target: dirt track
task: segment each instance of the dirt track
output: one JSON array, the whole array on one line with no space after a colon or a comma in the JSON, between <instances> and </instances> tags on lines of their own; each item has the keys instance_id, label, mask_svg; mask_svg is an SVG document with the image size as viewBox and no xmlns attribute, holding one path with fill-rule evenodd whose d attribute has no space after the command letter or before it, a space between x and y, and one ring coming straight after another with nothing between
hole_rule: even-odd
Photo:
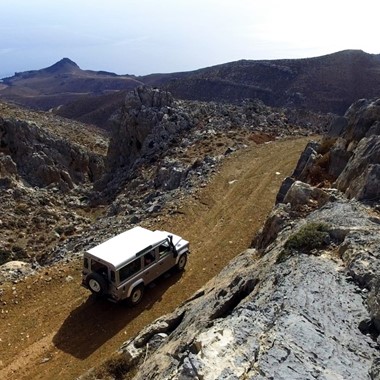
<instances>
[{"instance_id":1,"label":"dirt track","mask_svg":"<svg viewBox=\"0 0 380 380\"><path fill-rule=\"evenodd\" d=\"M144 326L158 317L172 310L217 273L233 257L247 247L270 211L282 179L291 172L308 139L286 140L251 146L228 157L211 183L197 194L184 202L180 213L173 215L163 215L159 225L153 226L175 232L191 242L191 253L187 268L183 275L175 275L160 279L153 288L147 289L143 302L133 309L121 304L117 305L90 297L89 292L79 286L81 269L78 261L46 269L37 276L32 276L17 284L5 284L0 307L0 379L73 379L92 367L100 364L126 340L135 334Z\"/></svg>"}]
</instances>

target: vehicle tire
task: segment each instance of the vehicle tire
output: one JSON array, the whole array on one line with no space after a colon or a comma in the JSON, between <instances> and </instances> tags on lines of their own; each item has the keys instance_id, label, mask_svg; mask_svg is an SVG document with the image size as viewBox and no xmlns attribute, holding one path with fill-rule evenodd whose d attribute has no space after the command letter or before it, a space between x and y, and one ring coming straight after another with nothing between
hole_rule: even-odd
<instances>
[{"instance_id":1,"label":"vehicle tire","mask_svg":"<svg viewBox=\"0 0 380 380\"><path fill-rule=\"evenodd\" d=\"M86 278L86 284L92 293L98 296L101 296L106 292L107 288L107 282L106 280L101 274L92 272Z\"/></svg>"},{"instance_id":2,"label":"vehicle tire","mask_svg":"<svg viewBox=\"0 0 380 380\"><path fill-rule=\"evenodd\" d=\"M132 291L130 296L128 300L130 305L133 306L134 306L140 303L143 297L144 293L144 287L141 283L141 285L136 286Z\"/></svg>"},{"instance_id":3,"label":"vehicle tire","mask_svg":"<svg viewBox=\"0 0 380 380\"><path fill-rule=\"evenodd\" d=\"M188 254L184 253L179 258L178 262L176 266L176 270L180 272L183 271L186 265L187 261L187 255Z\"/></svg>"}]
</instances>

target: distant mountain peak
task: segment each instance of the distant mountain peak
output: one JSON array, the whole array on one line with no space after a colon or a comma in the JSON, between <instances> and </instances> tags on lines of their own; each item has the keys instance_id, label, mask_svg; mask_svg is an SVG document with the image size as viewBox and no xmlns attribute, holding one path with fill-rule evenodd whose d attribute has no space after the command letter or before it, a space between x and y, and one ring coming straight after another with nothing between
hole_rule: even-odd
<instances>
[{"instance_id":1,"label":"distant mountain peak","mask_svg":"<svg viewBox=\"0 0 380 380\"><path fill-rule=\"evenodd\" d=\"M45 69L44 70L51 73L60 72L65 72L75 70L80 68L77 64L68 58L64 58L62 59L51 66Z\"/></svg>"}]
</instances>

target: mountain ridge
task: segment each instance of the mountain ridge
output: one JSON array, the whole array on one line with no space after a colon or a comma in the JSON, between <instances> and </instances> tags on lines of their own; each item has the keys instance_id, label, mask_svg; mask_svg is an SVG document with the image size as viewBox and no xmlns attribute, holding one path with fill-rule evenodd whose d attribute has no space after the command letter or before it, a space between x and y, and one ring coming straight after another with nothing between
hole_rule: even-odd
<instances>
[{"instance_id":1,"label":"mountain ridge","mask_svg":"<svg viewBox=\"0 0 380 380\"><path fill-rule=\"evenodd\" d=\"M28 71L3 79L0 89L0 98L36 109L47 110L53 109L58 115L86 122L91 122L107 129L107 120L122 105L126 92L143 85L155 87L171 92L177 99L221 102L226 103L239 104L245 99L257 98L270 106L311 110L315 112L343 114L350 104L361 98L374 98L380 95L380 55L369 54L361 50L345 50L338 52L311 58L264 60L249 60L245 59L216 65L191 71L168 73L155 73L143 76L121 75L104 71L83 70L74 62L68 58L64 58L51 66L40 70Z\"/></svg>"}]
</instances>

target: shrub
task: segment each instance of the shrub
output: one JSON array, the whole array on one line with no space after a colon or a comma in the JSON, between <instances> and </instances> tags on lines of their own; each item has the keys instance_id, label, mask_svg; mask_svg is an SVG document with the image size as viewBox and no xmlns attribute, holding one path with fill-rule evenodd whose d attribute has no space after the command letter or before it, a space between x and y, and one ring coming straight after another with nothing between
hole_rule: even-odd
<instances>
[{"instance_id":1,"label":"shrub","mask_svg":"<svg viewBox=\"0 0 380 380\"><path fill-rule=\"evenodd\" d=\"M302 227L299 231L289 237L284 247L287 250L294 251L302 251L307 253L314 249L318 249L321 248L329 243L329 227L327 224L319 222L311 222Z\"/></svg>"},{"instance_id":2,"label":"shrub","mask_svg":"<svg viewBox=\"0 0 380 380\"><path fill-rule=\"evenodd\" d=\"M311 251L315 249L319 249L329 244L330 240L329 230L329 226L327 224L319 222L311 222L302 227L299 231L291 235L286 242L284 246L284 249L278 257L277 259L277 263L283 262L295 252L311 253Z\"/></svg>"},{"instance_id":3,"label":"shrub","mask_svg":"<svg viewBox=\"0 0 380 380\"><path fill-rule=\"evenodd\" d=\"M12 258L12 253L8 250L4 248L0 248L0 265L1 265L11 260Z\"/></svg>"}]
</instances>

